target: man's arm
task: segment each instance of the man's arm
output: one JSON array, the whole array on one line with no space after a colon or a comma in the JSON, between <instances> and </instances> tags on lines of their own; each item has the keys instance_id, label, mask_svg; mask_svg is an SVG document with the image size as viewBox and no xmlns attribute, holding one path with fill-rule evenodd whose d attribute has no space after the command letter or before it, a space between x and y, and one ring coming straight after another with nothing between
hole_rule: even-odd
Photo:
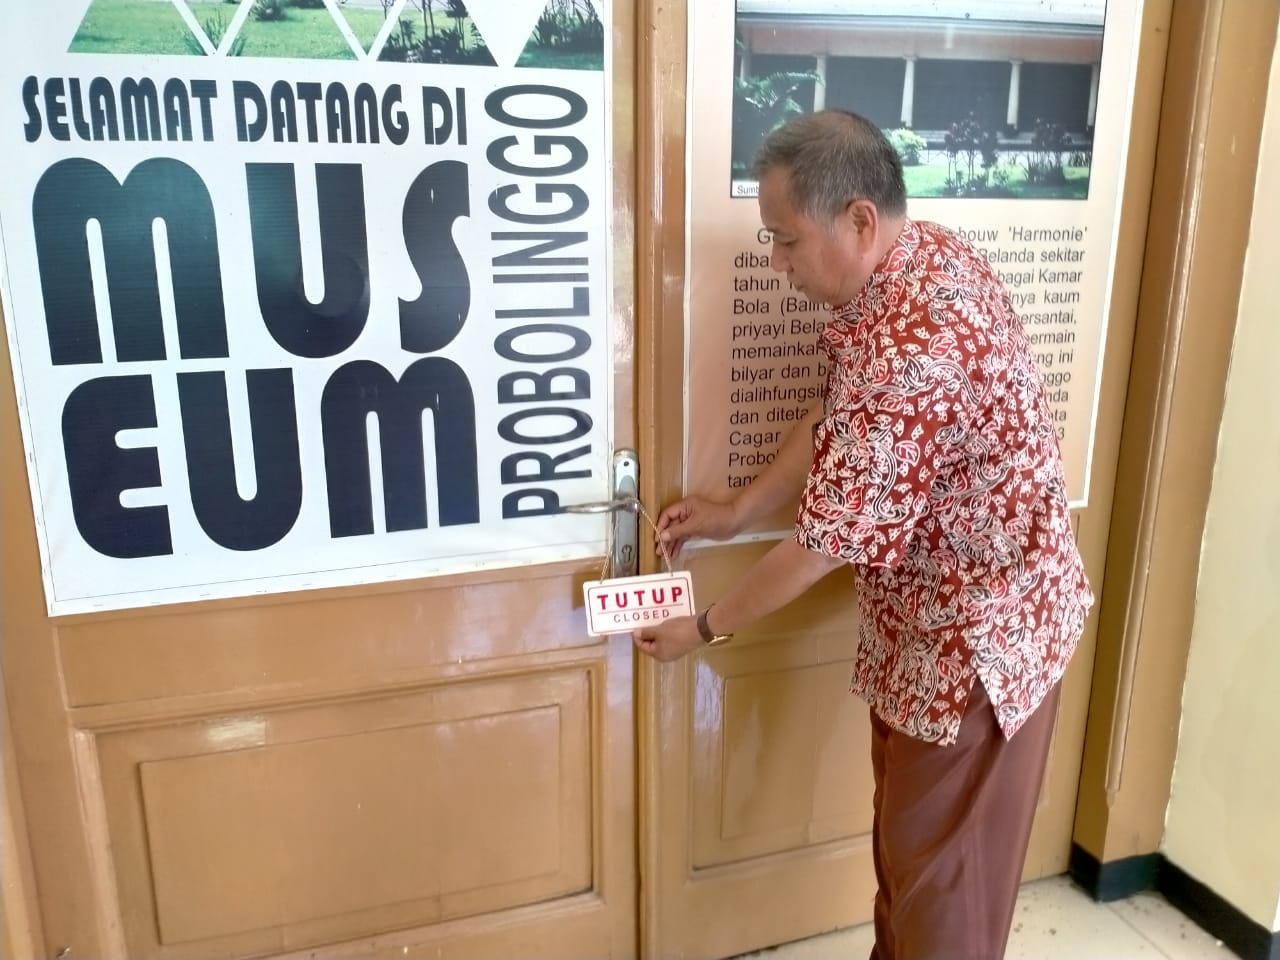
<instances>
[{"instance_id":1,"label":"man's arm","mask_svg":"<svg viewBox=\"0 0 1280 960\"><path fill-rule=\"evenodd\" d=\"M821 415L822 405L817 403L786 437L775 458L737 498L736 510L739 521L739 530L785 506L794 506L804 486L813 458L813 429Z\"/></svg>"},{"instance_id":2,"label":"man's arm","mask_svg":"<svg viewBox=\"0 0 1280 960\"><path fill-rule=\"evenodd\" d=\"M713 501L698 497L687 497L664 508L656 523L659 538L673 556L677 554L686 539L697 537L719 540L728 539L780 507L798 502L812 461L813 449L813 428L822 415L819 403L795 427L784 441L776 457L739 496L726 502Z\"/></svg>"},{"instance_id":3,"label":"man's arm","mask_svg":"<svg viewBox=\"0 0 1280 960\"><path fill-rule=\"evenodd\" d=\"M780 542L760 560L708 611L707 624L713 633L735 633L792 601L835 568L844 565L844 561L805 549L793 540L787 539ZM640 651L663 661L675 660L702 646L704 642L692 616L670 621L657 628L642 629L634 634L635 645Z\"/></svg>"}]
</instances>

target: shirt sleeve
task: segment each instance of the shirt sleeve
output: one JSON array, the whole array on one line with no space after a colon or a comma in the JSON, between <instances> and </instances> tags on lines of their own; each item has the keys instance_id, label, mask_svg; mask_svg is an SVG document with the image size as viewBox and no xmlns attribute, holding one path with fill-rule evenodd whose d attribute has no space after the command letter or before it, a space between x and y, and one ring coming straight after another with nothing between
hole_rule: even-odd
<instances>
[{"instance_id":1,"label":"shirt sleeve","mask_svg":"<svg viewBox=\"0 0 1280 960\"><path fill-rule=\"evenodd\" d=\"M795 527L795 540L806 549L854 563L892 568L898 566L920 518L927 513L932 486L940 470L960 454L971 402L971 386L961 366L953 358L937 359L926 356L909 358L881 382L855 388L814 429L815 452Z\"/></svg>"}]
</instances>

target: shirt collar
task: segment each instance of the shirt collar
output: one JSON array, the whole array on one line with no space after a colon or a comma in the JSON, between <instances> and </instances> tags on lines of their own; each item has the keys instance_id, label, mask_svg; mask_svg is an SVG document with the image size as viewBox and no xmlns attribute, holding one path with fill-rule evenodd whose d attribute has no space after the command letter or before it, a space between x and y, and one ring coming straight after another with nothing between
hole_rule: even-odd
<instances>
[{"instance_id":1,"label":"shirt collar","mask_svg":"<svg viewBox=\"0 0 1280 960\"><path fill-rule=\"evenodd\" d=\"M895 299L896 289L900 287L921 241L920 229L914 221L908 218L894 243L882 259L857 295L846 304L832 309L830 321L825 325L819 337L819 347L834 362L841 356L860 349L868 333L867 322L881 315L883 306Z\"/></svg>"},{"instance_id":2,"label":"shirt collar","mask_svg":"<svg viewBox=\"0 0 1280 960\"><path fill-rule=\"evenodd\" d=\"M870 309L872 305L883 302L885 298L901 280L921 240L920 229L914 220L907 218L898 237L876 267L857 295L846 304L832 309L833 320L854 327L875 310Z\"/></svg>"}]
</instances>

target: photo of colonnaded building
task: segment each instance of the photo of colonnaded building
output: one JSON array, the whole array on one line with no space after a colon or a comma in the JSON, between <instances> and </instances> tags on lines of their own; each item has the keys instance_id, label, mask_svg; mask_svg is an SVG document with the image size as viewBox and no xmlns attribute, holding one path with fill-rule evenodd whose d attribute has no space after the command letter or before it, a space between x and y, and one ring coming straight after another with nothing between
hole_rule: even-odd
<instances>
[{"instance_id":1,"label":"photo of colonnaded building","mask_svg":"<svg viewBox=\"0 0 1280 960\"><path fill-rule=\"evenodd\" d=\"M1088 194L1104 32L1105 0L737 0L732 151L732 193L750 197L757 191L749 170L752 156L766 133L794 114L831 108L858 112L884 129L902 157L909 197L1084 199Z\"/></svg>"}]
</instances>

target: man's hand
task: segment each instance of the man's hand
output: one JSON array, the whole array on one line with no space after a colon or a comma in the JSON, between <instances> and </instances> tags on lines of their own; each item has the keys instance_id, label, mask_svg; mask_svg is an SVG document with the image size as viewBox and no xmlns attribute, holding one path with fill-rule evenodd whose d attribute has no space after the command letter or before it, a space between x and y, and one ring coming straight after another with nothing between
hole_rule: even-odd
<instances>
[{"instance_id":1,"label":"man's hand","mask_svg":"<svg viewBox=\"0 0 1280 960\"><path fill-rule=\"evenodd\" d=\"M814 455L813 428L822 415L822 404L816 404L787 436L774 459L745 490L729 502L717 502L691 496L669 505L663 510L656 523L659 536L658 554L664 543L673 560L687 539L696 537L714 540L726 540L784 507L792 509L799 502Z\"/></svg>"},{"instance_id":2,"label":"man's hand","mask_svg":"<svg viewBox=\"0 0 1280 960\"><path fill-rule=\"evenodd\" d=\"M796 598L825 575L838 567L848 566L844 560L806 549L792 539L783 539L759 560L727 591L706 611L713 614L715 622L707 625L713 632L721 634L737 633ZM633 633L634 644L639 651L660 661L675 660L704 645L695 618L685 617L667 621L660 626L643 628Z\"/></svg>"},{"instance_id":3,"label":"man's hand","mask_svg":"<svg viewBox=\"0 0 1280 960\"><path fill-rule=\"evenodd\" d=\"M676 560L685 541L693 537L720 540L728 539L740 531L734 504L710 501L697 497L688 497L667 506L660 515L656 523L658 534L658 554L662 553L664 543L671 558Z\"/></svg>"},{"instance_id":4,"label":"man's hand","mask_svg":"<svg viewBox=\"0 0 1280 960\"><path fill-rule=\"evenodd\" d=\"M665 662L674 661L703 646L704 642L697 628L696 619L692 617L682 617L668 621L657 627L646 628L636 631L633 635L634 644L639 651L657 660Z\"/></svg>"}]
</instances>

